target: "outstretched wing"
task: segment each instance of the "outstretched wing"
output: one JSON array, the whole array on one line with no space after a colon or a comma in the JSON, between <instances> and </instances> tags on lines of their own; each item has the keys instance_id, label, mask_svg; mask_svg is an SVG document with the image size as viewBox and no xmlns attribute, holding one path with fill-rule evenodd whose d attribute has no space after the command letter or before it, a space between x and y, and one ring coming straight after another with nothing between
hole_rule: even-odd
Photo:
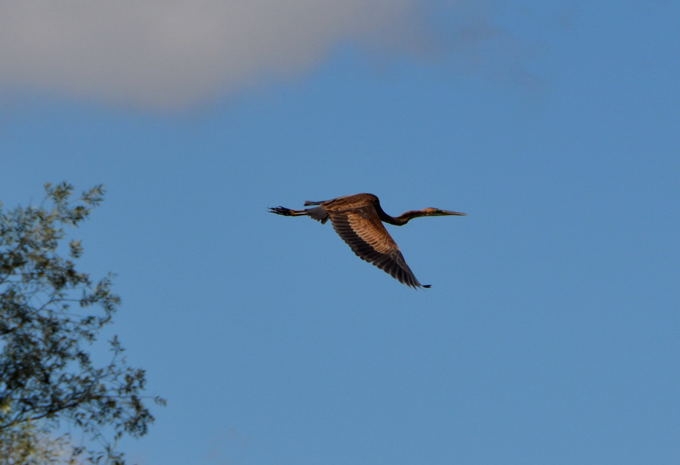
<instances>
[{"instance_id":1,"label":"outstretched wing","mask_svg":"<svg viewBox=\"0 0 680 465\"><path fill-rule=\"evenodd\" d=\"M349 210L329 212L330 219L336 232L347 243L357 256L383 270L402 283L415 288L420 287L429 287L420 284L407 264L397 245L386 229L372 206L366 206Z\"/></svg>"}]
</instances>

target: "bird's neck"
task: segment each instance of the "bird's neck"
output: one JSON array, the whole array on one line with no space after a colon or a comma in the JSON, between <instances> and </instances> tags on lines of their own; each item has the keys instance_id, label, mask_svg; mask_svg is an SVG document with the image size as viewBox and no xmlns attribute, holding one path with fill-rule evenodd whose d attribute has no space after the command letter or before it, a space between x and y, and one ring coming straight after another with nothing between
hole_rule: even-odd
<instances>
[{"instance_id":1,"label":"bird's neck","mask_svg":"<svg viewBox=\"0 0 680 465\"><path fill-rule=\"evenodd\" d=\"M423 216L423 213L419 211L408 211L404 213L397 217L393 217L387 214L379 208L378 212L382 221L386 222L390 224L399 226L403 225L407 223L412 219L418 217Z\"/></svg>"}]
</instances>

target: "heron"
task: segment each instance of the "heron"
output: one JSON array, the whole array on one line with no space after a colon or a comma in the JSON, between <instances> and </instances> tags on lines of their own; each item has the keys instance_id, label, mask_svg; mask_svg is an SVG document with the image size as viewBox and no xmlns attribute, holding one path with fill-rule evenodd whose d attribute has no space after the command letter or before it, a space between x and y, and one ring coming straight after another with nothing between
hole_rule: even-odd
<instances>
[{"instance_id":1,"label":"heron","mask_svg":"<svg viewBox=\"0 0 680 465\"><path fill-rule=\"evenodd\" d=\"M386 229L383 222L398 226L406 225L412 218L431 216L465 216L462 212L445 210L430 207L419 210L410 210L396 217L389 216L381 207L379 199L375 194L362 193L321 201L305 201L303 205L313 207L300 210L294 210L281 206L269 208L271 213L286 216L307 216L324 224L330 219L332 225L336 232L349 246L357 256L381 269L402 283L413 288L430 288L429 284L424 285L419 282L405 260L398 246Z\"/></svg>"}]
</instances>

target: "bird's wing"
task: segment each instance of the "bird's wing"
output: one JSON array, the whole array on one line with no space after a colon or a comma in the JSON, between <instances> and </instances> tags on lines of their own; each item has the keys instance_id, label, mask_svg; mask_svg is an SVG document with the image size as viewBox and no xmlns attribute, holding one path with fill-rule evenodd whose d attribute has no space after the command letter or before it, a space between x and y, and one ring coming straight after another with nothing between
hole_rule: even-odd
<instances>
[{"instance_id":1,"label":"bird's wing","mask_svg":"<svg viewBox=\"0 0 680 465\"><path fill-rule=\"evenodd\" d=\"M382 223L373 207L368 206L344 211L329 212L331 221L336 232L350 247L358 257L374 265L388 273L403 284L416 288L421 286L406 262L397 245Z\"/></svg>"}]
</instances>

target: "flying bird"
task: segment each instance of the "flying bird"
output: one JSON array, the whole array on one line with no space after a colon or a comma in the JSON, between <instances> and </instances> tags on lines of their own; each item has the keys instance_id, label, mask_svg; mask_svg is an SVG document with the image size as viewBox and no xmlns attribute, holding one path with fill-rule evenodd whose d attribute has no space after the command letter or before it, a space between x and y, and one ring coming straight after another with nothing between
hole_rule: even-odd
<instances>
[{"instance_id":1,"label":"flying bird","mask_svg":"<svg viewBox=\"0 0 680 465\"><path fill-rule=\"evenodd\" d=\"M446 216L451 215L464 216L466 213L430 208L408 211L395 218L384 212L380 205L378 197L372 194L363 193L340 197L324 201L305 201L304 206L314 207L301 210L294 210L281 206L270 208L271 213L286 216L308 216L324 224L330 219L335 231L349 246L357 256L383 270L402 283L414 288L429 288L431 285L423 285L418 281L406 262L396 243L385 228L383 222L399 226L403 225L414 218L426 216Z\"/></svg>"}]
</instances>

